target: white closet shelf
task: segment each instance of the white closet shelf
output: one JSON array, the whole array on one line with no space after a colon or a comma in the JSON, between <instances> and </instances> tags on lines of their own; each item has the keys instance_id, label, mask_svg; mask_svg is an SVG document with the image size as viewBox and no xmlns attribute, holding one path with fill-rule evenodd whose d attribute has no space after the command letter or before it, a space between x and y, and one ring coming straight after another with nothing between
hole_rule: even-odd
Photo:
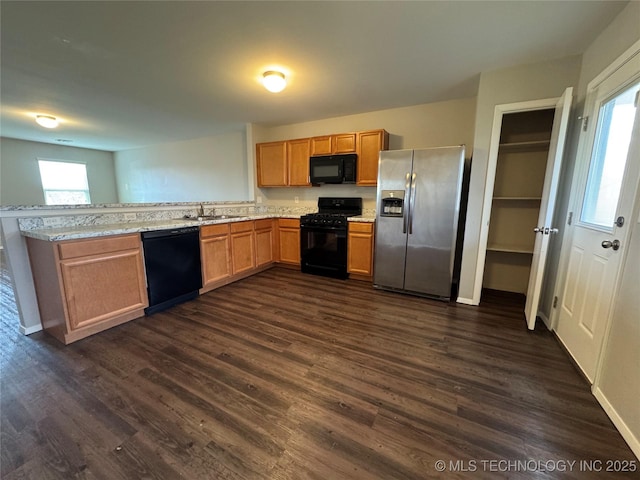
<instances>
[{"instance_id":1,"label":"white closet shelf","mask_svg":"<svg viewBox=\"0 0 640 480\"><path fill-rule=\"evenodd\" d=\"M549 139L545 140L541 140L518 142L508 142L499 144L500 149L507 150L530 150L541 149L549 147L550 143Z\"/></svg>"},{"instance_id":2,"label":"white closet shelf","mask_svg":"<svg viewBox=\"0 0 640 480\"><path fill-rule=\"evenodd\" d=\"M493 200L506 201L537 201L537 202L541 201L541 197L535 197L537 196L532 197L518 196L495 196L494 195Z\"/></svg>"},{"instance_id":3,"label":"white closet shelf","mask_svg":"<svg viewBox=\"0 0 640 480\"><path fill-rule=\"evenodd\" d=\"M490 251L508 253L529 254L533 254L533 248L528 246L516 245L511 245L493 244L487 246L487 250Z\"/></svg>"}]
</instances>

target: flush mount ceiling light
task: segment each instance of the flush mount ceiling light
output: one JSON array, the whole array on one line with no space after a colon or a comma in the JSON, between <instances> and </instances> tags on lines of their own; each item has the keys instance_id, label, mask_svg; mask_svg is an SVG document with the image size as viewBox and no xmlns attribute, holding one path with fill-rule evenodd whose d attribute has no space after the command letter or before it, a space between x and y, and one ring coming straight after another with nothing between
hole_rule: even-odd
<instances>
[{"instance_id":1,"label":"flush mount ceiling light","mask_svg":"<svg viewBox=\"0 0 640 480\"><path fill-rule=\"evenodd\" d=\"M40 125L46 128L56 128L59 124L59 122L57 118L52 116L46 115L36 115L36 122Z\"/></svg>"},{"instance_id":2,"label":"flush mount ceiling light","mask_svg":"<svg viewBox=\"0 0 640 480\"><path fill-rule=\"evenodd\" d=\"M286 80L284 74L278 71L272 70L264 72L263 77L263 84L266 89L271 92L276 93L281 92L285 88L286 84Z\"/></svg>"}]
</instances>

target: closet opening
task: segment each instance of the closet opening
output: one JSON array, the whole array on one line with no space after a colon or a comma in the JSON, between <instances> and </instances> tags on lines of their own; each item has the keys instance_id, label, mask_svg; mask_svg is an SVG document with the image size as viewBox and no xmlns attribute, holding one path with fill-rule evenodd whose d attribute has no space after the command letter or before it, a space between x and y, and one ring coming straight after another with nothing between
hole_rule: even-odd
<instances>
[{"instance_id":1,"label":"closet opening","mask_svg":"<svg viewBox=\"0 0 640 480\"><path fill-rule=\"evenodd\" d=\"M492 199L482 287L481 300L499 295L524 305L532 263L536 234L534 230L537 226L541 203L555 112L554 108L538 110L505 113L502 118Z\"/></svg>"}]
</instances>

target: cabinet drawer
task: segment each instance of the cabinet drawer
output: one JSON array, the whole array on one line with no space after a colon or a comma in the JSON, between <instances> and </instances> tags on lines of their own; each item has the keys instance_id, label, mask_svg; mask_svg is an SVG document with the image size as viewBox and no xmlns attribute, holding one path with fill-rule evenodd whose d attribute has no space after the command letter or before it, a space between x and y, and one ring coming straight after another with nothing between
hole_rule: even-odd
<instances>
[{"instance_id":1,"label":"cabinet drawer","mask_svg":"<svg viewBox=\"0 0 640 480\"><path fill-rule=\"evenodd\" d=\"M118 251L140 248L141 242L139 234L126 235L106 237L87 240L86 239L69 241L58 244L59 254L61 259L68 259Z\"/></svg>"},{"instance_id":2,"label":"cabinet drawer","mask_svg":"<svg viewBox=\"0 0 640 480\"><path fill-rule=\"evenodd\" d=\"M351 232L355 232L372 233L373 231L374 224L372 223L356 222L349 222L349 231Z\"/></svg>"},{"instance_id":3,"label":"cabinet drawer","mask_svg":"<svg viewBox=\"0 0 640 480\"><path fill-rule=\"evenodd\" d=\"M262 219L260 220L256 220L255 223L255 230L273 229L273 220L271 219Z\"/></svg>"},{"instance_id":4,"label":"cabinet drawer","mask_svg":"<svg viewBox=\"0 0 640 480\"><path fill-rule=\"evenodd\" d=\"M229 233L229 224L219 224L217 225L206 225L201 227L201 238L205 238L215 236L225 235Z\"/></svg>"},{"instance_id":5,"label":"cabinet drawer","mask_svg":"<svg viewBox=\"0 0 640 480\"><path fill-rule=\"evenodd\" d=\"M253 221L242 221L240 222L235 222L230 224L230 229L232 234L233 233L244 232L253 230Z\"/></svg>"},{"instance_id":6,"label":"cabinet drawer","mask_svg":"<svg viewBox=\"0 0 640 480\"><path fill-rule=\"evenodd\" d=\"M279 221L279 227L282 228L300 228L300 220L298 219L294 219L280 218Z\"/></svg>"}]
</instances>

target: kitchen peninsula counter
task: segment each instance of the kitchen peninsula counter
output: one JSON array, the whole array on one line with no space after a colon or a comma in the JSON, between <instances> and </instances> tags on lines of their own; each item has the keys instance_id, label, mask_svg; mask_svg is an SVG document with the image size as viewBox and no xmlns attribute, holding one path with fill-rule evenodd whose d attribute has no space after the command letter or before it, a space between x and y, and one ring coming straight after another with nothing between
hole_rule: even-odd
<instances>
[{"instance_id":1,"label":"kitchen peninsula counter","mask_svg":"<svg viewBox=\"0 0 640 480\"><path fill-rule=\"evenodd\" d=\"M180 218L163 220L145 221L133 221L114 224L96 225L72 226L53 228L22 229L20 233L24 236L47 241L57 241L81 239L144 232L148 231L165 230L195 226L211 225L264 219L269 218L300 218L300 214L288 213L284 214L257 214L243 215L232 218L197 220ZM347 219L351 222L359 222L370 223L375 222L375 218L367 216L357 216Z\"/></svg>"},{"instance_id":2,"label":"kitchen peninsula counter","mask_svg":"<svg viewBox=\"0 0 640 480\"><path fill-rule=\"evenodd\" d=\"M200 226L235 222L284 217L299 218L300 215L295 216L285 216L269 214L257 214L220 219L209 219L201 221L181 218L149 221L134 221L115 224L75 226L52 228L25 229L20 232L24 236L47 241L59 241L107 236L161 230L165 230L195 226Z\"/></svg>"}]
</instances>

